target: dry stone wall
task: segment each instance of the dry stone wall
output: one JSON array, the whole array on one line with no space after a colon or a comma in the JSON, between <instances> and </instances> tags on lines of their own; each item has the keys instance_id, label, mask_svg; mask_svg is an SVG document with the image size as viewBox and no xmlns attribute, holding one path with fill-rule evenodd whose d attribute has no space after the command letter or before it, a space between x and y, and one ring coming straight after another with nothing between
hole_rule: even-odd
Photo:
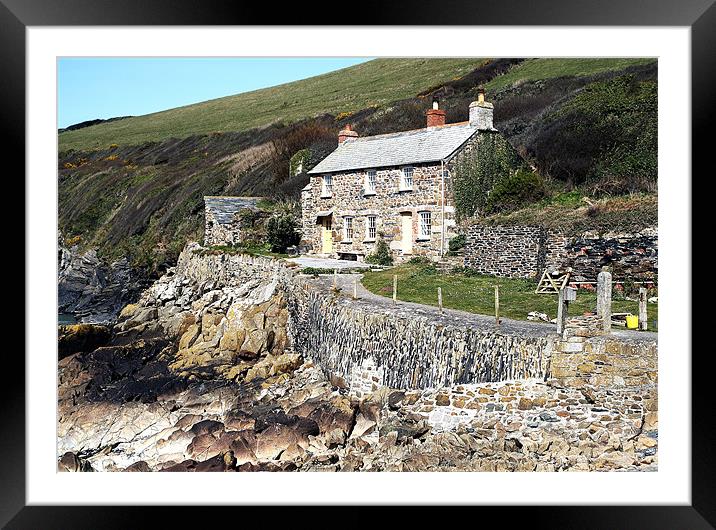
<instances>
[{"instance_id":1,"label":"dry stone wall","mask_svg":"<svg viewBox=\"0 0 716 530\"><path fill-rule=\"evenodd\" d=\"M409 319L353 307L349 299L335 297L303 287L292 288L287 297L289 313L292 317L289 330L295 350L308 356L327 371L350 381L354 367L361 366L369 359L383 369L383 383L392 388L431 388L470 382L484 382L533 377L544 377L554 338L501 333L497 331L483 331L433 324L422 318Z\"/></svg>"},{"instance_id":2,"label":"dry stone wall","mask_svg":"<svg viewBox=\"0 0 716 530\"><path fill-rule=\"evenodd\" d=\"M208 253L197 245L189 247L180 255L176 273L190 282L212 282L217 289L260 279L267 289L283 292L288 315L286 325L290 350L312 360L328 374L342 379L353 392L365 395L384 385L392 388L423 389L531 378L543 380L552 376L574 386L582 384L642 385L656 382L656 339L630 341L615 337L560 337L555 334L539 334L476 329L440 324L421 317L396 315L371 305L357 304L348 297L321 290L282 261L261 257Z\"/></svg>"},{"instance_id":3,"label":"dry stone wall","mask_svg":"<svg viewBox=\"0 0 716 530\"><path fill-rule=\"evenodd\" d=\"M562 269L570 266L573 270L572 277L573 281L595 281L598 274L605 265L610 268L616 281L656 281L658 276L658 231L655 226L636 232L614 232L606 233L586 232L572 237L559 232L531 226L494 226L474 224L466 228L466 243L464 249L464 266L486 274L509 277L531 278L540 275L546 267Z\"/></svg>"},{"instance_id":4,"label":"dry stone wall","mask_svg":"<svg viewBox=\"0 0 716 530\"><path fill-rule=\"evenodd\" d=\"M464 266L485 274L509 277L534 277L544 262L542 249L544 247L545 231L539 227L519 226L497 226L473 225L466 232L466 244L463 250L464 254Z\"/></svg>"}]
</instances>

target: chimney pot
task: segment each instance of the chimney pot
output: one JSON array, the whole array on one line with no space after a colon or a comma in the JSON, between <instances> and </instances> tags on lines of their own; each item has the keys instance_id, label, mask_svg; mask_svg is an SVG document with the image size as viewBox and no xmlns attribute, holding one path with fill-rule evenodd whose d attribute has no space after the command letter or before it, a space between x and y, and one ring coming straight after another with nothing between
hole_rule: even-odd
<instances>
[{"instance_id":1,"label":"chimney pot","mask_svg":"<svg viewBox=\"0 0 716 530\"><path fill-rule=\"evenodd\" d=\"M472 102L469 106L469 121L470 125L481 130L495 130L493 126L493 111L494 109L493 104L485 101L485 92L483 88L478 88L478 100Z\"/></svg>"},{"instance_id":2,"label":"chimney pot","mask_svg":"<svg viewBox=\"0 0 716 530\"><path fill-rule=\"evenodd\" d=\"M358 133L352 130L350 125L348 123L338 134L338 141L339 145L347 141L352 140L358 137Z\"/></svg>"},{"instance_id":3,"label":"chimney pot","mask_svg":"<svg viewBox=\"0 0 716 530\"><path fill-rule=\"evenodd\" d=\"M426 127L430 128L431 127L441 126L445 125L446 119L446 111L439 109L438 101L434 99L432 109L430 109L426 112L426 116L427 120Z\"/></svg>"}]
</instances>

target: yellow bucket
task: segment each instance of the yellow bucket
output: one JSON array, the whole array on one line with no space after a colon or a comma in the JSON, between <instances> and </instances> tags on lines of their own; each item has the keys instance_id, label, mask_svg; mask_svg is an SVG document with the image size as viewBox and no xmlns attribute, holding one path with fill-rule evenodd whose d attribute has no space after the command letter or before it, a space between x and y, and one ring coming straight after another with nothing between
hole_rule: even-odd
<instances>
[{"instance_id":1,"label":"yellow bucket","mask_svg":"<svg viewBox=\"0 0 716 530\"><path fill-rule=\"evenodd\" d=\"M629 329L637 329L638 325L638 316L634 315L627 315L626 318L626 327Z\"/></svg>"}]
</instances>

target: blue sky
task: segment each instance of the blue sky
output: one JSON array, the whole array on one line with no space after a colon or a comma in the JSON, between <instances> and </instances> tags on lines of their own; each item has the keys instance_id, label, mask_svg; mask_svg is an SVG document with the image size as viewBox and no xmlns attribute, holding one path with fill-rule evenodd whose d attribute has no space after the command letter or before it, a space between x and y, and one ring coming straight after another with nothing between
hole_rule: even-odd
<instances>
[{"instance_id":1,"label":"blue sky","mask_svg":"<svg viewBox=\"0 0 716 530\"><path fill-rule=\"evenodd\" d=\"M60 128L87 120L129 115L140 115L284 83L317 75L370 60L369 58L59 58L58 63L58 124Z\"/></svg>"}]
</instances>

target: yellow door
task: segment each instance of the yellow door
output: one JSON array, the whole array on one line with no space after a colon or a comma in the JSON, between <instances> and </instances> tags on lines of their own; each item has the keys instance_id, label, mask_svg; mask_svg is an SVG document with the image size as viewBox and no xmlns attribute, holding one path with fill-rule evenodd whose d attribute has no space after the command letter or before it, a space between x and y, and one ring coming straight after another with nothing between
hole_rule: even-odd
<instances>
[{"instance_id":1,"label":"yellow door","mask_svg":"<svg viewBox=\"0 0 716 530\"><path fill-rule=\"evenodd\" d=\"M412 213L401 213L401 247L403 254L411 254L413 247L413 238Z\"/></svg>"},{"instance_id":2,"label":"yellow door","mask_svg":"<svg viewBox=\"0 0 716 530\"><path fill-rule=\"evenodd\" d=\"M333 252L333 242L331 225L331 221L330 217L324 217L322 223L322 253L329 254Z\"/></svg>"}]
</instances>

